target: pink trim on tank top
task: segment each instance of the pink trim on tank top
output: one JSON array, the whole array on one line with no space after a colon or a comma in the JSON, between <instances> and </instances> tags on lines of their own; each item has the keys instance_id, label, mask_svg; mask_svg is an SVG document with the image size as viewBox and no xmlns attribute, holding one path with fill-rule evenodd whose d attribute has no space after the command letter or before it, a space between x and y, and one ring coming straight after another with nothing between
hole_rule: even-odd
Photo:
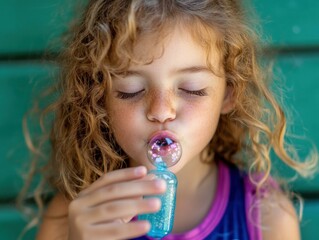
<instances>
[{"instance_id":1,"label":"pink trim on tank top","mask_svg":"<svg viewBox=\"0 0 319 240\"><path fill-rule=\"evenodd\" d=\"M262 240L262 237L260 225L261 222L260 217L260 209L258 205L255 205L259 203L258 202L256 196L256 187L250 180L248 176L245 176L244 180L245 194L245 204L246 218L246 222L249 238L249 239L254 240Z\"/></svg>"},{"instance_id":2,"label":"pink trim on tank top","mask_svg":"<svg viewBox=\"0 0 319 240\"><path fill-rule=\"evenodd\" d=\"M223 163L219 160L218 165L217 189L216 191L215 198L212 203L210 210L202 222L195 228L187 232L180 234L171 234L163 238L163 240L201 240L208 236L216 227L222 218L224 214L229 200L230 188L230 175L228 167Z\"/></svg>"},{"instance_id":3,"label":"pink trim on tank top","mask_svg":"<svg viewBox=\"0 0 319 240\"><path fill-rule=\"evenodd\" d=\"M275 190L281 190L279 185L270 175L264 184L259 191L259 195L256 194L256 187L250 180L247 174L244 179L245 193L245 199L246 221L249 236L251 240L262 240L261 220L260 205L260 200L268 195L270 191ZM261 173L256 173L251 177L258 182L264 175Z\"/></svg>"}]
</instances>

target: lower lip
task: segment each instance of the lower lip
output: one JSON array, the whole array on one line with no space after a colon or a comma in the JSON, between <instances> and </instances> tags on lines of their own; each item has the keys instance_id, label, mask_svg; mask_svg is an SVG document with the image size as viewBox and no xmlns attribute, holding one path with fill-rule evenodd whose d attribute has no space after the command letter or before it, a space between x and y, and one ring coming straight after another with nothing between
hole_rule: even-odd
<instances>
[{"instance_id":1,"label":"lower lip","mask_svg":"<svg viewBox=\"0 0 319 240\"><path fill-rule=\"evenodd\" d=\"M152 135L148 143L151 144L152 144L156 141L161 139L168 138L172 140L174 142L176 142L176 139L174 135L166 131L159 131L161 132L157 132L153 134Z\"/></svg>"}]
</instances>

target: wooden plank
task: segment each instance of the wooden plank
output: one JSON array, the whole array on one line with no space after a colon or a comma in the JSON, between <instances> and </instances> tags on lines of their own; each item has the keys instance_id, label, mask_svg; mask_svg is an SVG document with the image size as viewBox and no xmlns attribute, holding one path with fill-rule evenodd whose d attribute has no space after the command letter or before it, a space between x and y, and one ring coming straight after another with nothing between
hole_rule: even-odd
<instances>
[{"instance_id":1,"label":"wooden plank","mask_svg":"<svg viewBox=\"0 0 319 240\"><path fill-rule=\"evenodd\" d=\"M300 224L301 235L303 240L310 240L317 239L318 237L318 233L319 213L319 201L318 199L313 201L307 201L307 199L304 203L304 211L302 220Z\"/></svg>"},{"instance_id":2,"label":"wooden plank","mask_svg":"<svg viewBox=\"0 0 319 240\"><path fill-rule=\"evenodd\" d=\"M269 0L252 0L253 6L255 6L257 12L260 17L265 33L265 37L270 39L272 45L279 46L294 46L298 47L313 46L319 47L319 16L318 12L319 6L319 1L307 0L285 0L281 1Z\"/></svg>"},{"instance_id":3,"label":"wooden plank","mask_svg":"<svg viewBox=\"0 0 319 240\"><path fill-rule=\"evenodd\" d=\"M43 1L39 0L22 1L14 0L12 1L0 1L0 8L2 13L0 16L1 27L0 48L0 55L15 55L40 53L52 46L57 46L58 38L66 28L74 12L80 2L86 2L86 0L76 1L50 0ZM319 8L319 1L307 0L302 1L298 0L288 0L282 1L268 0L253 0L252 2L261 18L265 30L266 36L272 38L272 44L276 46L318 46L319 40L319 16L317 12ZM53 50L58 50L54 47Z\"/></svg>"},{"instance_id":4,"label":"wooden plank","mask_svg":"<svg viewBox=\"0 0 319 240\"><path fill-rule=\"evenodd\" d=\"M1 26L0 49L0 55L25 54L41 53L45 49L54 46L56 46L59 41L58 37L66 28L71 18L74 9L76 9L75 5L79 3L79 1L47 0L43 1L39 0L33 0L25 1L14 0L10 1L0 1L0 7L1 11L0 18Z\"/></svg>"},{"instance_id":5,"label":"wooden plank","mask_svg":"<svg viewBox=\"0 0 319 240\"><path fill-rule=\"evenodd\" d=\"M14 204L1 204L0 207L0 233L1 239L10 240L15 240L19 239L24 240L31 239L35 239L37 228L38 227L34 227L31 229L29 229L23 237L24 238L19 238L22 232L28 223L28 219L17 209L12 205Z\"/></svg>"},{"instance_id":6,"label":"wooden plank","mask_svg":"<svg viewBox=\"0 0 319 240\"><path fill-rule=\"evenodd\" d=\"M24 63L0 64L0 107L1 111L0 118L0 143L0 162L1 166L0 171L0 200L13 199L20 190L23 182L22 176L25 172L30 156L24 140L22 128L22 119L24 115L31 106L34 93L39 94L43 89L44 85L39 83L47 83L50 75L54 69L52 65L45 65L39 62L33 63Z\"/></svg>"},{"instance_id":7,"label":"wooden plank","mask_svg":"<svg viewBox=\"0 0 319 240\"><path fill-rule=\"evenodd\" d=\"M286 55L278 57L275 72L276 77L275 84L284 84L285 89L283 95L279 95L283 98L283 103L289 108L289 112L285 111L291 115L288 119L288 128L293 135L301 136L301 139L291 137L287 138L296 145L302 159L304 159L311 148L311 140L319 150L319 121L318 123L319 115L318 107L319 105L319 96L318 92L319 88L319 71L317 71L319 64L319 55L312 54L304 55ZM317 174L314 179L306 179L299 178L294 182L291 183L293 189L300 192L311 194L311 192L319 192L319 175ZM288 176L292 178L295 174L287 168L278 163L277 161L275 170L283 172ZM278 82L283 81L283 83Z\"/></svg>"}]
</instances>

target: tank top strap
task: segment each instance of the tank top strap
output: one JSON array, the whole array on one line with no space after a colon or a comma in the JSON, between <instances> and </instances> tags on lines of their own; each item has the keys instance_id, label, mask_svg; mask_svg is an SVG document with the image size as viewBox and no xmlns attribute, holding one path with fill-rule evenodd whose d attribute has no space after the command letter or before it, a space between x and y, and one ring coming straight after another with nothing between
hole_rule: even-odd
<instances>
[{"instance_id":1,"label":"tank top strap","mask_svg":"<svg viewBox=\"0 0 319 240\"><path fill-rule=\"evenodd\" d=\"M261 188L257 195L257 188L255 184L250 179L248 174L245 174L244 178L245 196L245 206L247 226L248 232L250 239L257 240L262 240L261 221L261 213L260 209L261 199L267 196L269 192L280 188L279 184L270 176L265 183ZM262 174L253 174L252 178L257 181L262 178Z\"/></svg>"},{"instance_id":2,"label":"tank top strap","mask_svg":"<svg viewBox=\"0 0 319 240\"><path fill-rule=\"evenodd\" d=\"M231 181L230 172L228 166L224 163L218 160L217 166L218 170L217 183L215 198L212 203L209 211L206 216L203 220L198 226L191 230L181 234L171 234L163 238L163 240L201 240L206 238L216 227L220 222L226 210L227 206L229 202L230 188Z\"/></svg>"}]
</instances>

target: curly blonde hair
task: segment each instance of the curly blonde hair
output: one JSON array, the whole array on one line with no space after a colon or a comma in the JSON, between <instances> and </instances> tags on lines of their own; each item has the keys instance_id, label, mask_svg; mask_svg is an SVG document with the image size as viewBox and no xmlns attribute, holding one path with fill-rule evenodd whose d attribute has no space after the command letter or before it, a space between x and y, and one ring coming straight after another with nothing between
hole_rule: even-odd
<instances>
[{"instance_id":1,"label":"curly blonde hair","mask_svg":"<svg viewBox=\"0 0 319 240\"><path fill-rule=\"evenodd\" d=\"M258 34L253 31L250 22L246 19L247 15L236 0L91 0L77 25L72 27L70 36L60 56L61 75L58 87L59 98L46 109L45 113L54 113L54 119L49 138L52 146L52 155L44 169L51 168L45 172L53 187L70 199L75 198L79 192L107 172L126 166L126 156L114 139L109 124L105 101L112 78L126 70L130 63L141 61L133 56L133 48L141 35L154 33L159 39L169 32L170 26L178 23L187 26L195 40L207 50L207 62L210 63L210 49L212 45L212 34L217 37L216 45L221 55L222 63L228 85L233 88L234 109L228 114L222 115L216 132L208 147L209 155L217 159L233 163L245 169L251 176L253 172L264 172L263 178L255 184L260 187L269 176L272 165L270 154L272 148L283 162L303 175L307 174L316 164L318 155L314 155L307 161L300 161L285 141L286 127L286 120L284 112L269 87L271 83L268 71L260 62L260 54Z\"/></svg>"}]
</instances>

